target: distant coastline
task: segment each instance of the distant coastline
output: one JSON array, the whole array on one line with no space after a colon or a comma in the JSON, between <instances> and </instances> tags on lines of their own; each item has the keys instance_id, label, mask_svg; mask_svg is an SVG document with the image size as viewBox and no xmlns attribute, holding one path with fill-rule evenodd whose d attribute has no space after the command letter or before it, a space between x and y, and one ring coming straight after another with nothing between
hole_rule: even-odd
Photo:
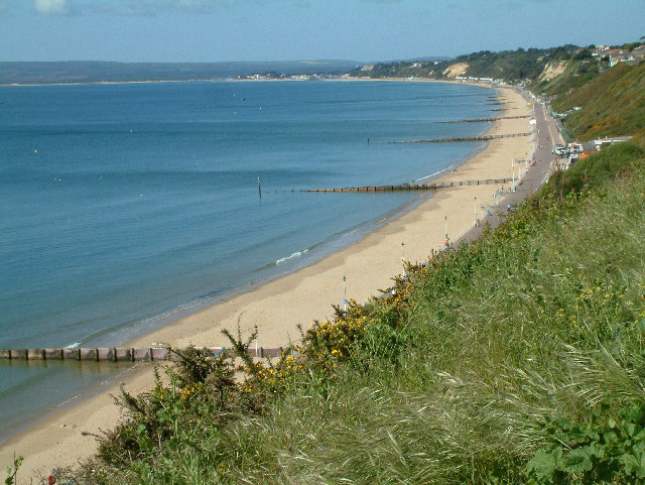
<instances>
[{"instance_id":1,"label":"distant coastline","mask_svg":"<svg viewBox=\"0 0 645 485\"><path fill-rule=\"evenodd\" d=\"M301 76L321 77L341 75L353 71L359 63L345 60L330 60L304 61L235 62L197 63L132 63L92 61L34 62L0 62L0 85L4 86L29 85L130 83L176 82L215 81L240 78L271 78L282 79Z\"/></svg>"},{"instance_id":2,"label":"distant coastline","mask_svg":"<svg viewBox=\"0 0 645 485\"><path fill-rule=\"evenodd\" d=\"M0 87L36 87L59 86L70 86L113 85L135 85L142 84L146 85L151 84L179 84L184 83L186 84L202 82L208 83L213 82L236 82L241 80L221 78L213 78L213 79L161 80L136 80L130 81L126 80L120 81L110 81L106 80L98 81L62 82L43 82L37 83L33 82L25 83L4 83L0 84Z\"/></svg>"},{"instance_id":3,"label":"distant coastline","mask_svg":"<svg viewBox=\"0 0 645 485\"><path fill-rule=\"evenodd\" d=\"M490 87L492 84L481 81L446 79L427 78L417 77L412 78L390 77L379 78L359 77L342 75L338 76L328 76L309 79L291 78L262 78L258 79L220 78L202 79L198 78L194 79L151 80L115 81L108 80L96 81L64 82L20 83L0 83L0 88L41 87L64 86L89 86L112 85L139 85L162 84L183 84L206 83L239 83L262 82L372 82L396 82L400 83L411 82L424 82L437 83L460 84L486 87Z\"/></svg>"},{"instance_id":4,"label":"distant coastline","mask_svg":"<svg viewBox=\"0 0 645 485\"><path fill-rule=\"evenodd\" d=\"M221 78L201 79L197 78L195 79L186 79L152 80L114 81L107 80L95 81L69 82L16 83L8 83L0 84L0 87L18 87L63 86L120 85L132 85L167 84L182 84L205 83L228 82L274 82L278 81L301 82L307 82L311 80L297 79L261 79L257 80L247 79L225 78Z\"/></svg>"}]
</instances>

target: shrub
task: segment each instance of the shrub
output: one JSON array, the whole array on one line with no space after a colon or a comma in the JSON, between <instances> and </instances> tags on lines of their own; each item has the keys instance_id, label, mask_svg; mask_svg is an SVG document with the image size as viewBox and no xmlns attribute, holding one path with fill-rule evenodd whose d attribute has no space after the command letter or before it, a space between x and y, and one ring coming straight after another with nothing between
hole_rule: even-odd
<instances>
[{"instance_id":1,"label":"shrub","mask_svg":"<svg viewBox=\"0 0 645 485\"><path fill-rule=\"evenodd\" d=\"M545 423L547 434L551 437L549 445L537 451L533 458L527 463L527 474L532 483L548 484L565 483L609 484L634 483L645 479L645 404L641 403L622 408L617 417L613 417L607 405L595 409L589 418L581 423L575 423L565 419Z\"/></svg>"}]
</instances>

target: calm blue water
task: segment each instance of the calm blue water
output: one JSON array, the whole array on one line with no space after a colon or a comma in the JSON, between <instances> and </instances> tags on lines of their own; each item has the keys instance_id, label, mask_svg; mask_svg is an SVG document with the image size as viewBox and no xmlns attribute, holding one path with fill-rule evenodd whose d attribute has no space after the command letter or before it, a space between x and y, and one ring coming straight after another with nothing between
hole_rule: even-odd
<instances>
[{"instance_id":1,"label":"calm blue water","mask_svg":"<svg viewBox=\"0 0 645 485\"><path fill-rule=\"evenodd\" d=\"M307 83L210 83L0 88L0 348L117 344L149 330L175 314L254 283L291 270L357 238L377 222L417 200L413 194L315 194L298 192L303 188L407 182L425 177L457 163L481 147L468 143L428 145L388 144L394 140L477 134L488 128L486 124L444 124L440 121L491 115L488 89L444 84L311 82ZM113 372L103 367L45 364L40 366L0 363L0 436ZM257 177L261 177L263 198L258 198Z\"/></svg>"}]
</instances>

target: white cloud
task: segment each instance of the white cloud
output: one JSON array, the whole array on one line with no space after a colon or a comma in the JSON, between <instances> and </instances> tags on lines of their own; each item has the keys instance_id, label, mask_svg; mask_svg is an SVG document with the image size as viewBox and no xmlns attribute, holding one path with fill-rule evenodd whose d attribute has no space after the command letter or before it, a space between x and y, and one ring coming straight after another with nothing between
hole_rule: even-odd
<instances>
[{"instance_id":1,"label":"white cloud","mask_svg":"<svg viewBox=\"0 0 645 485\"><path fill-rule=\"evenodd\" d=\"M68 12L68 7L67 0L34 0L34 6L36 10L40 13L45 14L59 14Z\"/></svg>"}]
</instances>

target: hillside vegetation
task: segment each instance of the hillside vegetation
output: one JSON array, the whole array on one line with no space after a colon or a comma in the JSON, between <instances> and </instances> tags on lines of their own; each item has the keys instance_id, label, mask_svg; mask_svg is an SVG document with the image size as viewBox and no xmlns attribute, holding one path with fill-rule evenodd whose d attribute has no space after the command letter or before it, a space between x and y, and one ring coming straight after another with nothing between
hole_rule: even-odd
<instances>
[{"instance_id":1,"label":"hillside vegetation","mask_svg":"<svg viewBox=\"0 0 645 485\"><path fill-rule=\"evenodd\" d=\"M632 134L645 128L645 63L635 66L620 64L597 76L575 90L567 90L555 98L553 106L557 111L565 111L575 106L581 106L583 110L571 114L566 121L567 128L581 139L586 140L602 136L621 135Z\"/></svg>"},{"instance_id":2,"label":"hillside vegetation","mask_svg":"<svg viewBox=\"0 0 645 485\"><path fill-rule=\"evenodd\" d=\"M547 49L519 49L512 51L503 51L499 52L483 51L459 56L453 59L432 62L404 61L376 64L368 71L355 70L353 74L375 78L384 77L408 77L410 76L439 78L456 77L449 67L456 65L464 65L468 68L458 74L466 76L502 79L508 82L537 82L549 65L573 62L580 65L595 65L601 63L605 66L606 62L592 58L589 49L582 49L572 45L560 47ZM593 70L597 68L588 68Z\"/></svg>"},{"instance_id":3,"label":"hillside vegetation","mask_svg":"<svg viewBox=\"0 0 645 485\"><path fill-rule=\"evenodd\" d=\"M502 79L512 82L517 82L525 80L537 80L549 64L568 61L576 56L577 46L565 46L551 49L520 49L513 51L492 52L484 51L456 58L460 62L466 62L470 66L467 72L468 76Z\"/></svg>"},{"instance_id":4,"label":"hillside vegetation","mask_svg":"<svg viewBox=\"0 0 645 485\"><path fill-rule=\"evenodd\" d=\"M585 84L610 68L609 58L605 55L594 56L594 46L579 47L572 44L559 47L539 49L535 48L511 50L498 52L482 51L464 55L451 59L431 61L402 61L382 63L355 69L352 74L359 77L379 78L384 77L426 77L438 79L453 78L460 76L497 79L510 83L523 83L536 92L552 95L564 94ZM639 46L640 42L615 46L626 51L630 51Z\"/></svg>"}]
</instances>

